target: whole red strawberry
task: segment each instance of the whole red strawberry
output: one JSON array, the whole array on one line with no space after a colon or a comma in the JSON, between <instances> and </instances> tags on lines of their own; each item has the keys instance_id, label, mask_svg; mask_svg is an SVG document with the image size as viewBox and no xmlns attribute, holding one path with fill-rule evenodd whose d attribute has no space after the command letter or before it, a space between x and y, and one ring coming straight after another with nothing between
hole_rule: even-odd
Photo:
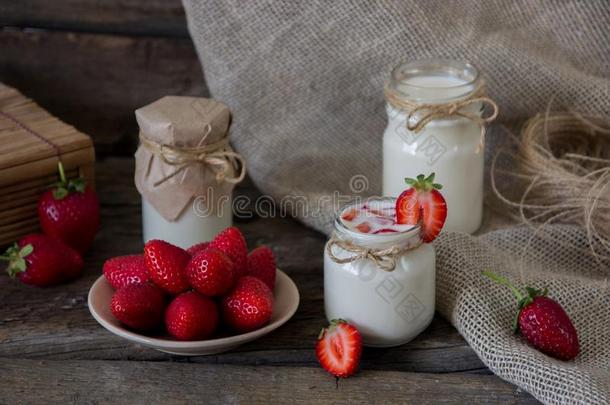
<instances>
[{"instance_id":1,"label":"whole red strawberry","mask_svg":"<svg viewBox=\"0 0 610 405\"><path fill-rule=\"evenodd\" d=\"M216 303L211 299L191 290L178 296L170 303L165 314L165 322L167 331L173 336L180 340L200 340L209 337L215 330L218 324L218 311Z\"/></svg>"},{"instance_id":2,"label":"whole red strawberry","mask_svg":"<svg viewBox=\"0 0 610 405\"><path fill-rule=\"evenodd\" d=\"M105 277L114 289L118 289L126 285L136 283L141 283L150 280L150 276L147 269L143 255L125 255L107 259L103 266L103 273Z\"/></svg>"},{"instance_id":3,"label":"whole red strawberry","mask_svg":"<svg viewBox=\"0 0 610 405\"><path fill-rule=\"evenodd\" d=\"M22 238L19 242L10 247L0 259L9 262L7 270L11 277L17 277L22 283L43 287L57 284L68 281L81 275L83 267L83 261L79 253L61 241L42 234L32 234Z\"/></svg>"},{"instance_id":4,"label":"whole red strawberry","mask_svg":"<svg viewBox=\"0 0 610 405\"><path fill-rule=\"evenodd\" d=\"M247 274L247 245L244 237L237 227L229 227L217 235L213 241L209 245L210 248L215 248L226 254L230 258L233 263L235 273L238 278Z\"/></svg>"},{"instance_id":5,"label":"whole red strawberry","mask_svg":"<svg viewBox=\"0 0 610 405\"><path fill-rule=\"evenodd\" d=\"M483 272L483 274L498 283L509 287L518 300L518 312L514 324L515 332L522 334L530 344L542 352L552 357L562 360L571 360L579 354L579 343L577 333L569 317L559 303L546 296L547 290L541 291L527 286L525 296L505 278L491 272Z\"/></svg>"},{"instance_id":6,"label":"whole red strawberry","mask_svg":"<svg viewBox=\"0 0 610 405\"><path fill-rule=\"evenodd\" d=\"M276 276L276 263L272 250L266 246L261 246L254 249L247 255L247 263L248 275L258 278L264 282L272 290L274 289Z\"/></svg>"},{"instance_id":7,"label":"whole red strawberry","mask_svg":"<svg viewBox=\"0 0 610 405\"><path fill-rule=\"evenodd\" d=\"M187 251L191 256L195 256L198 253L208 248L210 243L211 242L203 242L190 246L187 250Z\"/></svg>"},{"instance_id":8,"label":"whole red strawberry","mask_svg":"<svg viewBox=\"0 0 610 405\"><path fill-rule=\"evenodd\" d=\"M110 308L112 313L119 321L136 330L141 331L149 331L157 328L162 325L165 306L165 295L161 289L151 283L147 283L129 284L117 290L112 297Z\"/></svg>"},{"instance_id":9,"label":"whole red strawberry","mask_svg":"<svg viewBox=\"0 0 610 405\"><path fill-rule=\"evenodd\" d=\"M362 338L360 333L357 328L341 319L336 319L331 321L329 327L321 329L316 345L316 355L321 366L330 373L337 377L344 378L351 376L357 371L359 364L362 351Z\"/></svg>"},{"instance_id":10,"label":"whole red strawberry","mask_svg":"<svg viewBox=\"0 0 610 405\"><path fill-rule=\"evenodd\" d=\"M271 291L264 282L254 277L246 276L239 279L235 287L228 295L223 298L221 305L221 309L224 322L233 329L239 332L248 332L259 328L268 323L271 318L273 311L273 295Z\"/></svg>"},{"instance_id":11,"label":"whole red strawberry","mask_svg":"<svg viewBox=\"0 0 610 405\"><path fill-rule=\"evenodd\" d=\"M420 224L421 230L422 240L427 243L433 241L439 234L445 222L447 214L447 206L444 198L439 191L443 186L434 182L435 172L426 177L421 173L416 179L406 178L405 181L411 187L401 193L396 202L396 220L398 224Z\"/></svg>"},{"instance_id":12,"label":"whole red strawberry","mask_svg":"<svg viewBox=\"0 0 610 405\"><path fill-rule=\"evenodd\" d=\"M41 197L38 204L38 213L42 230L48 235L59 238L82 254L89 248L98 230L100 217L100 212L98 198L96 192L86 185L85 181L81 178L67 181L63 167L60 161L59 168L60 181L54 189L46 191Z\"/></svg>"},{"instance_id":13,"label":"whole red strawberry","mask_svg":"<svg viewBox=\"0 0 610 405\"><path fill-rule=\"evenodd\" d=\"M227 293L233 287L235 280L235 276L231 260L223 253L216 249L211 248L198 253L191 259L186 268L186 275L189 282L192 287L199 292L207 296L221 296Z\"/></svg>"},{"instance_id":14,"label":"whole red strawberry","mask_svg":"<svg viewBox=\"0 0 610 405\"><path fill-rule=\"evenodd\" d=\"M155 284L171 294L178 294L189 289L190 285L186 276L185 269L191 257L185 250L164 241L158 240L151 240L146 243L144 249L144 254L146 266L151 279Z\"/></svg>"}]
</instances>

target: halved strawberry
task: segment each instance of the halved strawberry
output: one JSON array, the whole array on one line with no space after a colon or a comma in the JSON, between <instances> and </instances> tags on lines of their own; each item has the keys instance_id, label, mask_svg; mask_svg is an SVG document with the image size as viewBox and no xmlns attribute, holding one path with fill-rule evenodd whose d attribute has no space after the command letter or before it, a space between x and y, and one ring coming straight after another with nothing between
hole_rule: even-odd
<instances>
[{"instance_id":1,"label":"halved strawberry","mask_svg":"<svg viewBox=\"0 0 610 405\"><path fill-rule=\"evenodd\" d=\"M362 338L360 333L357 328L341 319L336 319L331 321L328 327L322 329L318 337L316 348L316 355L322 367L330 373L337 377L345 378L354 374L358 367L362 351Z\"/></svg>"},{"instance_id":2,"label":"halved strawberry","mask_svg":"<svg viewBox=\"0 0 610 405\"><path fill-rule=\"evenodd\" d=\"M396 202L396 219L398 224L420 224L421 229L422 240L427 243L433 241L439 234L445 222L447 214L447 206L444 198L439 191L443 185L434 182L435 172L426 177L422 174L418 175L417 179L405 178L406 183L411 186L400 195Z\"/></svg>"}]
</instances>

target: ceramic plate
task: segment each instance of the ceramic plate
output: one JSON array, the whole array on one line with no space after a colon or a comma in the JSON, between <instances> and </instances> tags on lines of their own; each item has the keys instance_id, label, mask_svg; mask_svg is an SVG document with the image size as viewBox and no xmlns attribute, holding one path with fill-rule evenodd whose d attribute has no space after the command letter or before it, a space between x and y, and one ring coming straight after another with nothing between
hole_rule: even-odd
<instances>
[{"instance_id":1,"label":"ceramic plate","mask_svg":"<svg viewBox=\"0 0 610 405\"><path fill-rule=\"evenodd\" d=\"M284 273L278 269L276 277L276 285L274 293L274 309L270 323L260 329L247 333L225 337L198 341L179 341L167 336L147 336L129 330L114 317L110 310L110 303L114 290L103 276L99 277L90 289L88 296L88 306L93 317L106 329L112 333L135 343L150 347L160 351L173 354L190 356L197 355L206 355L224 352L235 348L240 345L264 336L288 321L296 311L299 303L299 292L293 281Z\"/></svg>"}]
</instances>

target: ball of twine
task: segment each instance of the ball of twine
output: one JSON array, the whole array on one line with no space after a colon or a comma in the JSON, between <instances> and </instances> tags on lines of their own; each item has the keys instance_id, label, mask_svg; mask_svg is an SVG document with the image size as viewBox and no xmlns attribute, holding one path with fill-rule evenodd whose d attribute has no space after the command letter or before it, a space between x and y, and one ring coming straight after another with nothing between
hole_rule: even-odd
<instances>
[{"instance_id":1,"label":"ball of twine","mask_svg":"<svg viewBox=\"0 0 610 405\"><path fill-rule=\"evenodd\" d=\"M547 112L531 118L524 126L516 151L511 154L514 162L511 170L500 170L495 167L501 150L492 162L491 175L492 188L499 199L516 209L516 217L526 224L535 228L540 232L546 224L557 223L579 225L586 230L590 252L597 258L606 261L610 258L610 122L606 119L583 115L573 112ZM498 189L496 178L499 174L507 175L523 183L523 187L510 187L521 192L520 197L512 198Z\"/></svg>"}]
</instances>

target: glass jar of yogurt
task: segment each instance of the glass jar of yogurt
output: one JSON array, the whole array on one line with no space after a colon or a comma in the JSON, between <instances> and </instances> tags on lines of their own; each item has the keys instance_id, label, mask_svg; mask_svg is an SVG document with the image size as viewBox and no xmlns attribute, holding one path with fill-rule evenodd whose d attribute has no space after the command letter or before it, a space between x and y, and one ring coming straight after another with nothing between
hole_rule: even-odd
<instances>
[{"instance_id":1,"label":"glass jar of yogurt","mask_svg":"<svg viewBox=\"0 0 610 405\"><path fill-rule=\"evenodd\" d=\"M419 225L400 225L395 223L395 198L377 198L351 204L342 209L334 223L334 233L325 250L324 261L324 291L325 309L328 320L340 318L354 324L362 334L364 344L368 346L385 347L401 345L413 339L429 325L433 317L435 308L435 252L433 246L421 242ZM389 251L398 252L394 255L383 256Z\"/></svg>"},{"instance_id":2,"label":"glass jar of yogurt","mask_svg":"<svg viewBox=\"0 0 610 405\"><path fill-rule=\"evenodd\" d=\"M470 64L457 61L433 59L400 64L392 70L386 90L388 122L383 139L383 195L398 196L405 187L404 177L413 177L416 173L435 172L437 182L444 184L443 193L449 208L444 229L472 233L478 229L482 221L483 211L484 149L483 145L484 125L497 116L497 106L483 94L483 82L477 69ZM495 108L491 117L482 118L484 103L489 103ZM445 105L444 112L434 114L434 107ZM400 108L404 103L414 108Z\"/></svg>"}]
</instances>

